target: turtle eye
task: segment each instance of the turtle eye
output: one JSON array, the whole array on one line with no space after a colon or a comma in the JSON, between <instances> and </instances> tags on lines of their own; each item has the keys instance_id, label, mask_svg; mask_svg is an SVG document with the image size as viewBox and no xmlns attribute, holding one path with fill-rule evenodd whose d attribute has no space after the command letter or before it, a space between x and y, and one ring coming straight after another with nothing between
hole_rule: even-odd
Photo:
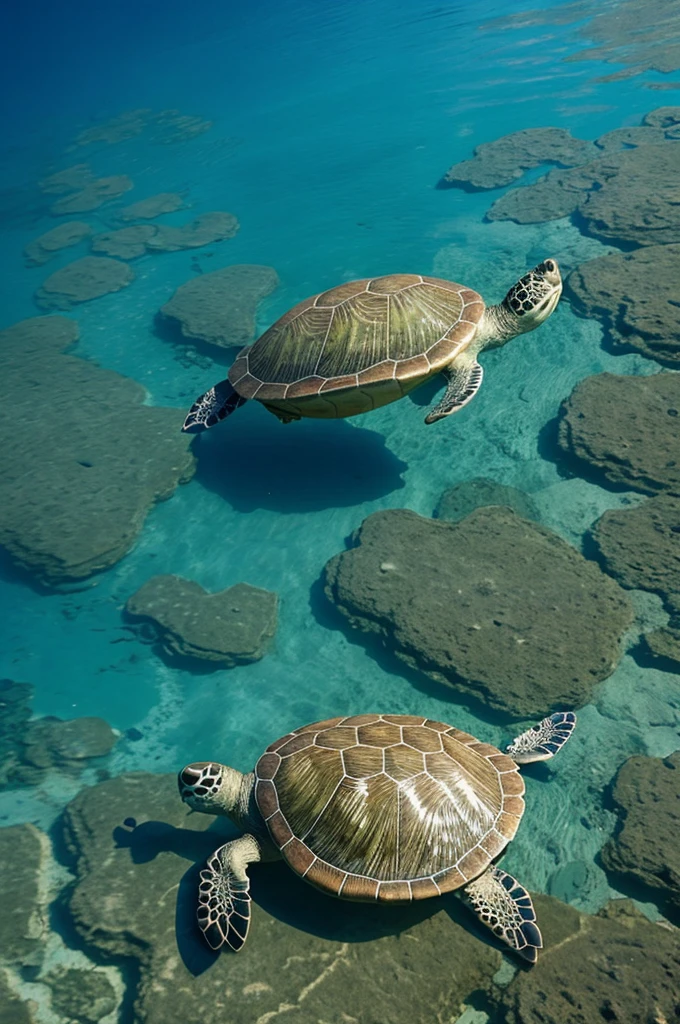
<instances>
[{"instance_id":1,"label":"turtle eye","mask_svg":"<svg viewBox=\"0 0 680 1024\"><path fill-rule=\"evenodd\" d=\"M553 272L555 268L554 262L551 260L546 260L544 265L547 271L549 272Z\"/></svg>"}]
</instances>

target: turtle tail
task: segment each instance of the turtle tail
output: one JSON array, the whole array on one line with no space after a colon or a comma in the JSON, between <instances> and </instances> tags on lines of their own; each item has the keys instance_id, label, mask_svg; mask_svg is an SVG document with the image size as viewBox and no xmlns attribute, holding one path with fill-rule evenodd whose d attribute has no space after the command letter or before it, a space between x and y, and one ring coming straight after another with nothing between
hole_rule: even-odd
<instances>
[{"instance_id":1,"label":"turtle tail","mask_svg":"<svg viewBox=\"0 0 680 1024\"><path fill-rule=\"evenodd\" d=\"M227 417L248 400L239 395L227 378L212 387L196 400L189 411L183 424L182 431L190 433L199 433L212 427Z\"/></svg>"}]
</instances>

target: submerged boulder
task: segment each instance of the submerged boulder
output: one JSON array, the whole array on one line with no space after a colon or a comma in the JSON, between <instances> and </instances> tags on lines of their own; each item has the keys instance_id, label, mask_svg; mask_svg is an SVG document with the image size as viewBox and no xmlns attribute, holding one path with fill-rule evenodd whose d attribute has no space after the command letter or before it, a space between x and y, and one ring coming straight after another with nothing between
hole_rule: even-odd
<instances>
[{"instance_id":1,"label":"submerged boulder","mask_svg":"<svg viewBox=\"0 0 680 1024\"><path fill-rule=\"evenodd\" d=\"M252 867L252 922L246 948L239 957L224 952L218 959L208 949L194 922L199 869L216 847L236 833L215 826L212 816L188 813L179 798L174 775L126 774L83 791L67 806L62 822L64 839L73 857L76 880L67 897L70 920L86 947L107 958L132 960L136 969L125 972L134 991L134 1020L140 1024L226 1024L255 1024L281 1016L292 1024L346 1024L350 1021L388 1021L392 1024L430 1024L478 989L488 987L502 960L499 952L473 934L465 908L461 907L463 927L452 917L458 902L427 900L403 906L365 905L332 899L298 879L283 862ZM376 1006L376 990L380 992L378 1014L366 1016L366 1008ZM132 832L123 823L132 817L136 826Z\"/></svg>"},{"instance_id":2,"label":"submerged boulder","mask_svg":"<svg viewBox=\"0 0 680 1024\"><path fill-rule=\"evenodd\" d=\"M133 183L127 175L122 174L103 178L89 180L82 189L76 192L69 191L53 204L50 211L53 216L61 216L93 211L98 209L106 203L120 196L133 188Z\"/></svg>"},{"instance_id":3,"label":"submerged boulder","mask_svg":"<svg viewBox=\"0 0 680 1024\"><path fill-rule=\"evenodd\" d=\"M651 922L628 900L613 900L594 916L583 914L549 897L536 897L535 904L544 939L544 948L530 971L519 971L504 991L495 991L498 1019L507 1024L593 1024L596 1020L626 1024L668 1024L677 1018L680 983L680 943L677 929Z\"/></svg>"},{"instance_id":4,"label":"submerged boulder","mask_svg":"<svg viewBox=\"0 0 680 1024\"><path fill-rule=\"evenodd\" d=\"M0 828L0 863L4 866L0 876L0 903L2 910L0 917L0 955L4 963L19 966L33 963L40 952L43 941L42 934L45 926L41 914L42 907L40 874L43 864L45 847L48 843L47 837L31 824L23 824Z\"/></svg>"},{"instance_id":5,"label":"submerged boulder","mask_svg":"<svg viewBox=\"0 0 680 1024\"><path fill-rule=\"evenodd\" d=\"M609 510L597 522L590 533L598 549L606 571L627 588L652 591L660 595L670 616L670 622L668 626L645 635L644 642L650 653L655 656L680 662L680 497L661 494L634 508Z\"/></svg>"},{"instance_id":6,"label":"submerged boulder","mask_svg":"<svg viewBox=\"0 0 680 1024\"><path fill-rule=\"evenodd\" d=\"M156 194L143 200L138 201L121 209L118 214L119 219L124 221L145 220L153 219L163 214L175 212L183 207L184 199L181 194L172 192Z\"/></svg>"},{"instance_id":7,"label":"submerged boulder","mask_svg":"<svg viewBox=\"0 0 680 1024\"><path fill-rule=\"evenodd\" d=\"M662 491L680 494L680 433L680 375L675 373L659 373L648 377L618 375L603 373L583 379L562 404L558 441L564 453L584 463L597 475L614 485L652 494Z\"/></svg>"},{"instance_id":8,"label":"submerged boulder","mask_svg":"<svg viewBox=\"0 0 680 1024\"><path fill-rule=\"evenodd\" d=\"M178 323L183 336L190 340L197 339L220 348L241 347L252 342L255 334L255 320L258 303L279 285L278 275L272 267L245 264L231 266L193 278L178 288L171 299L161 308L160 315Z\"/></svg>"},{"instance_id":9,"label":"submerged boulder","mask_svg":"<svg viewBox=\"0 0 680 1024\"><path fill-rule=\"evenodd\" d=\"M0 501L4 510L0 525L0 542L13 560L47 584L84 578L113 564L131 548L152 505L171 496L177 485L191 478L195 467L189 438L181 433L182 410L144 405L147 391L138 383L66 352L78 338L77 322L60 315L28 319L0 332ZM16 444L17 424L21 423L21 445Z\"/></svg>"},{"instance_id":10,"label":"submerged boulder","mask_svg":"<svg viewBox=\"0 0 680 1024\"><path fill-rule=\"evenodd\" d=\"M474 158L452 165L438 184L438 188L457 187L469 191L492 189L508 185L520 178L528 170L548 163L566 167L585 163L597 154L593 144L573 137L568 130L552 127L521 130L475 147Z\"/></svg>"},{"instance_id":11,"label":"submerged boulder","mask_svg":"<svg viewBox=\"0 0 680 1024\"><path fill-rule=\"evenodd\" d=\"M403 509L379 512L369 516L353 537L353 547L328 561L325 576L327 596L354 628L378 635L383 644L410 667L510 717L543 716L556 707L579 707L591 699L594 686L611 674L620 657L619 640L633 619L632 607L624 591L592 563L550 530L521 518L505 507L484 507L457 523L429 520Z\"/></svg>"},{"instance_id":12,"label":"submerged boulder","mask_svg":"<svg viewBox=\"0 0 680 1024\"><path fill-rule=\"evenodd\" d=\"M652 892L654 898L667 910L676 924L680 924L680 848L677 843L680 832L680 781L680 750L664 759L639 755L629 758L619 769L613 786L612 797L619 813L619 829L602 850L602 862L606 870L630 883L641 884Z\"/></svg>"},{"instance_id":13,"label":"submerged boulder","mask_svg":"<svg viewBox=\"0 0 680 1024\"><path fill-rule=\"evenodd\" d=\"M36 303L44 310L69 310L75 305L118 291L127 286L134 280L135 274L129 266L121 261L104 257L86 256L61 268L47 278L36 292Z\"/></svg>"},{"instance_id":14,"label":"submerged boulder","mask_svg":"<svg viewBox=\"0 0 680 1024\"><path fill-rule=\"evenodd\" d=\"M524 518L532 520L539 520L537 509L530 495L516 488L501 484L488 478L474 478L457 484L442 493L434 513L434 518L457 522L479 507L505 505Z\"/></svg>"},{"instance_id":15,"label":"submerged boulder","mask_svg":"<svg viewBox=\"0 0 680 1024\"><path fill-rule=\"evenodd\" d=\"M60 250L76 245L91 234L91 226L83 221L68 221L46 232L25 247L24 254L28 266L41 265L47 262Z\"/></svg>"},{"instance_id":16,"label":"submerged boulder","mask_svg":"<svg viewBox=\"0 0 680 1024\"><path fill-rule=\"evenodd\" d=\"M196 582L172 575L154 576L127 600L126 610L130 616L150 621L155 635L166 655L193 658L225 667L254 662L263 657L276 631L278 598L274 593L242 583L213 594L207 592Z\"/></svg>"},{"instance_id":17,"label":"submerged boulder","mask_svg":"<svg viewBox=\"0 0 680 1024\"><path fill-rule=\"evenodd\" d=\"M680 263L680 244L647 245L633 252L609 254L583 263L569 275L566 284L568 294L574 301L577 311L590 318L597 317L603 320L609 339L617 350L626 351L632 349L673 368L680 368L680 310L678 306L678 267Z\"/></svg>"}]
</instances>

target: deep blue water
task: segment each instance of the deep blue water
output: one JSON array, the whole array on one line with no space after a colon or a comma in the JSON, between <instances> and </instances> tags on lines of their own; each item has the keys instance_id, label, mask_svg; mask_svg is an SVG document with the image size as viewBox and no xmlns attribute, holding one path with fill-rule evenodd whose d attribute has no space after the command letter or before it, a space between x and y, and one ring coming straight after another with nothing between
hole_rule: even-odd
<instances>
[{"instance_id":1,"label":"deep blue water","mask_svg":"<svg viewBox=\"0 0 680 1024\"><path fill-rule=\"evenodd\" d=\"M237 237L203 250L147 256L134 264L137 280L127 289L73 309L81 331L77 353L144 384L151 403L182 407L222 375L223 366L187 366L154 327L154 313L192 273L194 255L206 271L241 262L274 266L282 285L258 308L261 331L300 299L345 280L402 270L463 280L496 303L524 269L550 254L569 267L607 250L565 221L526 227L482 221L496 192L473 194L434 188L448 165L471 156L474 146L522 128L556 125L588 140L616 127L638 124L645 112L675 96L641 88L653 75L602 84L593 80L613 66L563 60L582 45L571 26L480 32L491 18L525 9L523 0L444 3L375 0L193 5L172 0L138 4L42 3L5 11L0 40L1 189L17 189L17 204L44 174L85 159L99 175L128 173L136 185L124 204L160 191L187 190L192 215L215 209L234 212L241 224ZM538 435L577 381L595 372L650 373L657 369L639 356L611 356L601 346L600 324L577 319L563 302L547 328L487 357L485 386L465 414L436 428L422 427L423 406L409 399L350 422L303 422L285 430L254 403L200 444L199 474L151 512L132 552L76 594L41 593L7 567L0 581L4 641L0 647L0 675L33 683L36 715L100 715L122 732L136 727L144 739L119 742L110 769L173 772L188 760L215 756L247 771L267 743L306 721L376 709L432 715L499 743L502 729L385 662L378 664L357 638L330 626L315 608L322 567L366 516L377 509L406 507L429 516L445 487L484 474L534 493L545 523L574 543L602 512L625 498L581 480L564 480L539 451ZM530 888L545 889L556 862L583 861L593 869L578 905L595 911L613 891L593 859L612 826L598 796L624 758L637 751L665 756L678 741L662 710L674 684L670 674L639 668L628 655L581 715L581 727L561 762L562 798L557 815L546 788L529 778L527 819L506 860ZM242 580L278 592L282 601L273 651L258 663L205 676L166 666L141 642L121 644L121 605L150 575L177 572L215 591ZM65 152L78 131L130 108L173 108L214 121L211 131L181 145L157 146L142 137ZM0 233L0 328L38 313L32 294L46 275L86 250L67 250L44 268L24 268L22 247L56 222L46 213ZM50 826L80 783L56 777L46 786L0 793L0 819ZM99 231L108 226L109 207L83 217ZM577 824L588 815L600 816L601 832ZM525 385L537 396L530 405L519 396ZM160 219L182 224L186 210ZM593 768L587 780L581 769L585 757Z\"/></svg>"}]
</instances>

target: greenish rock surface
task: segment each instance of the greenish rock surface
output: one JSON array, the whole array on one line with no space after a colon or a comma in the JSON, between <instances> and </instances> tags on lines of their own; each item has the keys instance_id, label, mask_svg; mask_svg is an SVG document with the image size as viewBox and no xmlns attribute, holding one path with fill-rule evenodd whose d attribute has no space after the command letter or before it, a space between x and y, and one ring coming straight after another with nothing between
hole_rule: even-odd
<instances>
[{"instance_id":1,"label":"greenish rock surface","mask_svg":"<svg viewBox=\"0 0 680 1024\"><path fill-rule=\"evenodd\" d=\"M183 226L160 225L156 226L153 233L146 241L147 250L151 252L171 252L200 247L233 237L239 231L239 222L233 214L221 211L215 211L201 215L191 222Z\"/></svg>"},{"instance_id":2,"label":"greenish rock surface","mask_svg":"<svg viewBox=\"0 0 680 1024\"><path fill-rule=\"evenodd\" d=\"M28 266L42 265L47 262L60 250L76 245L91 234L91 228L88 223L77 221L69 221L50 230L40 236L24 248L24 255Z\"/></svg>"},{"instance_id":3,"label":"greenish rock surface","mask_svg":"<svg viewBox=\"0 0 680 1024\"><path fill-rule=\"evenodd\" d=\"M43 843L48 841L31 823L0 828L0 861L3 865L3 870L0 874L0 955L4 963L19 966L25 963L33 963L41 948L44 933L50 925L41 915L39 875L43 858Z\"/></svg>"},{"instance_id":4,"label":"greenish rock surface","mask_svg":"<svg viewBox=\"0 0 680 1024\"><path fill-rule=\"evenodd\" d=\"M592 535L607 572L627 588L651 591L660 595L670 616L669 626L645 635L645 642L651 654L680 662L680 497L661 494L632 509L608 510L593 526Z\"/></svg>"},{"instance_id":5,"label":"greenish rock surface","mask_svg":"<svg viewBox=\"0 0 680 1024\"><path fill-rule=\"evenodd\" d=\"M606 870L631 882L640 884L652 891L654 897L676 924L680 923L680 848L677 841L680 831L680 750L664 759L639 755L629 758L618 771L613 788L612 795L619 814L619 829L602 850L602 862Z\"/></svg>"},{"instance_id":6,"label":"greenish rock surface","mask_svg":"<svg viewBox=\"0 0 680 1024\"><path fill-rule=\"evenodd\" d=\"M97 717L83 717L65 721L54 717L44 717L29 722L23 736L23 762L33 767L45 769L52 767L80 767L83 761L109 754L119 736L106 721Z\"/></svg>"},{"instance_id":7,"label":"greenish rock surface","mask_svg":"<svg viewBox=\"0 0 680 1024\"><path fill-rule=\"evenodd\" d=\"M91 240L91 246L92 252L119 259L126 260L137 258L147 253L147 241L157 233L155 226L143 224L121 228L113 231L95 234Z\"/></svg>"},{"instance_id":8,"label":"greenish rock surface","mask_svg":"<svg viewBox=\"0 0 680 1024\"><path fill-rule=\"evenodd\" d=\"M106 257L86 256L61 268L47 278L36 292L35 297L37 305L46 310L69 310L75 305L118 291L127 286L134 280L135 276L131 268L121 261Z\"/></svg>"},{"instance_id":9,"label":"greenish rock surface","mask_svg":"<svg viewBox=\"0 0 680 1024\"><path fill-rule=\"evenodd\" d=\"M542 717L555 707L579 707L591 699L594 686L611 674L620 657L620 638L632 621L633 611L626 593L598 568L550 530L521 518L504 507L484 507L455 524L427 519L405 510L382 511L368 517L353 537L353 547L326 563L325 593L352 626L377 637L408 666L513 718Z\"/></svg>"},{"instance_id":10,"label":"greenish rock surface","mask_svg":"<svg viewBox=\"0 0 680 1024\"><path fill-rule=\"evenodd\" d=\"M65 352L78 340L77 322L62 316L30 318L0 332L0 503L4 511L0 525L0 542L14 561L48 585L83 578L114 564L131 548L153 503L170 497L178 484L190 480L195 468L189 437L180 433L183 410L145 406L146 391L139 383ZM22 423L21 445L16 444L17 421ZM37 408L50 409L50 417L34 415Z\"/></svg>"},{"instance_id":11,"label":"greenish rock surface","mask_svg":"<svg viewBox=\"0 0 680 1024\"><path fill-rule=\"evenodd\" d=\"M488 220L512 220L519 223L538 223L567 216L577 211L586 233L607 242L639 246L680 242L680 210L675 197L675 185L680 169L680 148L674 139L667 138L661 145L641 145L618 152L607 152L586 164L569 169L556 169L531 184L512 189L496 200L486 215Z\"/></svg>"},{"instance_id":12,"label":"greenish rock surface","mask_svg":"<svg viewBox=\"0 0 680 1024\"><path fill-rule=\"evenodd\" d=\"M16 682L10 679L0 679L0 789L17 782L17 774L20 770L23 752L23 737L31 716L31 703L33 689L29 683Z\"/></svg>"},{"instance_id":13,"label":"greenish rock surface","mask_svg":"<svg viewBox=\"0 0 680 1024\"><path fill-rule=\"evenodd\" d=\"M608 338L616 350L627 351L633 349L672 368L680 368L680 312L678 308L678 267L680 263L680 244L646 246L632 252L606 255L583 263L568 276L566 283L567 293L574 302L576 310L588 318L595 317L603 321Z\"/></svg>"},{"instance_id":14,"label":"greenish rock surface","mask_svg":"<svg viewBox=\"0 0 680 1024\"><path fill-rule=\"evenodd\" d=\"M615 375L607 373L591 376L580 382L562 405L558 442L565 453L581 461L599 476L618 486L651 494L663 491L680 494L680 374L663 372L648 377Z\"/></svg>"},{"instance_id":15,"label":"greenish rock surface","mask_svg":"<svg viewBox=\"0 0 680 1024\"><path fill-rule=\"evenodd\" d=\"M170 300L160 309L161 316L177 322L183 336L189 340L196 339L221 348L239 347L249 344L255 336L257 304L274 290L280 282L272 267L253 265L234 265L195 277L179 287Z\"/></svg>"},{"instance_id":16,"label":"greenish rock surface","mask_svg":"<svg viewBox=\"0 0 680 1024\"><path fill-rule=\"evenodd\" d=\"M483 942L464 925L471 920L455 897L396 907L362 905L332 899L304 884L282 862L252 868L253 916L247 945L240 954L211 954L194 924L197 867L224 839L207 815L189 814L179 799L175 777L130 773L82 791L67 807L63 820L65 839L74 856L77 879L67 903L74 927L88 948L113 959L132 958L140 973L134 1008L135 1024L256 1024L280 1019L288 1024L386 1024L427 1024L456 1017L459 1006L472 991L487 987L501 963L500 952ZM121 826L132 815L138 825L132 833ZM451 908L460 913L463 926L452 917Z\"/></svg>"},{"instance_id":17,"label":"greenish rock surface","mask_svg":"<svg viewBox=\"0 0 680 1024\"><path fill-rule=\"evenodd\" d=\"M150 621L158 640L167 654L193 658L227 667L253 662L263 657L276 631L277 624L278 596L274 593L242 583L213 594L206 592L198 583L172 575L151 577L127 602L126 610L129 615Z\"/></svg>"},{"instance_id":18,"label":"greenish rock surface","mask_svg":"<svg viewBox=\"0 0 680 1024\"><path fill-rule=\"evenodd\" d=\"M504 1024L593 1024L600 1021L611 1021L617 1024L668 1024L677 1019L680 988L680 934L677 929L650 922L627 900L612 901L595 916L584 915L550 897L534 897L537 915L543 932L544 946L537 963L531 970L519 972L503 992L498 993L498 1017L491 1020Z\"/></svg>"},{"instance_id":19,"label":"greenish rock surface","mask_svg":"<svg viewBox=\"0 0 680 1024\"><path fill-rule=\"evenodd\" d=\"M0 1024L36 1024L36 1018L26 1001L15 993L10 986L7 972L0 967Z\"/></svg>"},{"instance_id":20,"label":"greenish rock surface","mask_svg":"<svg viewBox=\"0 0 680 1024\"><path fill-rule=\"evenodd\" d=\"M52 1010L68 1021L77 1024L95 1024L115 1010L118 1002L115 991L105 973L101 971L67 968L55 970L45 977L44 981L50 988Z\"/></svg>"},{"instance_id":21,"label":"greenish rock surface","mask_svg":"<svg viewBox=\"0 0 680 1024\"><path fill-rule=\"evenodd\" d=\"M530 496L517 488L501 484L486 478L475 478L459 483L443 492L434 511L434 518L450 521L459 521L477 508L485 506L506 506L525 519L535 520L539 518L536 506Z\"/></svg>"},{"instance_id":22,"label":"greenish rock surface","mask_svg":"<svg viewBox=\"0 0 680 1024\"><path fill-rule=\"evenodd\" d=\"M554 164L564 167L585 163L597 154L593 144L573 137L570 132L561 128L546 127L524 129L476 147L473 158L453 165L440 180L438 188L457 187L469 191L492 189L508 185L520 178L525 171L546 164Z\"/></svg>"},{"instance_id":23,"label":"greenish rock surface","mask_svg":"<svg viewBox=\"0 0 680 1024\"><path fill-rule=\"evenodd\" d=\"M184 197L178 193L159 193L120 209L118 215L119 219L123 221L147 220L154 219L163 214L174 212L184 206Z\"/></svg>"},{"instance_id":24,"label":"greenish rock surface","mask_svg":"<svg viewBox=\"0 0 680 1024\"><path fill-rule=\"evenodd\" d=\"M95 210L133 188L133 183L127 175L122 174L98 179L87 179L80 191L72 191L68 189L61 199L57 200L50 209L53 216L71 215ZM84 170L81 177L86 178L86 174ZM61 178L65 185L67 178Z\"/></svg>"}]
</instances>

